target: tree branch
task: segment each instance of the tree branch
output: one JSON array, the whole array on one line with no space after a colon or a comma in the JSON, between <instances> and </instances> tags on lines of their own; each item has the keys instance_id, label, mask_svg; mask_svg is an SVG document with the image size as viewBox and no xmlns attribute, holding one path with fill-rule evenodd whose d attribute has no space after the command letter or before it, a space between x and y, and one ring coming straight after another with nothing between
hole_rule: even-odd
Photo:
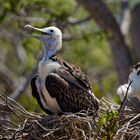
<instances>
[{"instance_id":1,"label":"tree branch","mask_svg":"<svg viewBox=\"0 0 140 140\"><path fill-rule=\"evenodd\" d=\"M106 33L108 40L109 43L112 51L113 56L114 64L118 73L118 75L120 83L124 83L127 79L128 73L128 71L131 66L132 62L128 47L125 42L124 39L124 38L120 30L119 26L116 21L114 17L113 17L111 13L103 2L102 0L76 0L79 4L83 6L91 15L94 20L95 18L95 20L101 29Z\"/></svg>"},{"instance_id":2,"label":"tree branch","mask_svg":"<svg viewBox=\"0 0 140 140\"><path fill-rule=\"evenodd\" d=\"M8 89L9 92L13 92L16 88L18 84L16 79L16 75L15 77L14 73L11 72L5 65L0 62L0 77L3 82L7 85Z\"/></svg>"},{"instance_id":3,"label":"tree branch","mask_svg":"<svg viewBox=\"0 0 140 140\"><path fill-rule=\"evenodd\" d=\"M89 21L90 19L91 21L91 16L89 16L83 19L79 20L72 18L68 18L68 20L66 22L62 23L60 29L61 27L62 32L63 31L69 26L74 26L83 24Z\"/></svg>"}]
</instances>

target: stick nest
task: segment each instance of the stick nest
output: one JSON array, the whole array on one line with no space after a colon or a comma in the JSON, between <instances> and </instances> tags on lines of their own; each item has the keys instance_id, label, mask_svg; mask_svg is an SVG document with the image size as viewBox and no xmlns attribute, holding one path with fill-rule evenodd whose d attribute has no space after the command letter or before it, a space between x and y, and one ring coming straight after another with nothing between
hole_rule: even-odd
<instances>
[{"instance_id":1,"label":"stick nest","mask_svg":"<svg viewBox=\"0 0 140 140\"><path fill-rule=\"evenodd\" d=\"M60 116L48 116L27 112L23 107L13 100L2 93L0 93L0 139L3 140L44 140L42 139L49 140L90 140L101 140L99 139L107 140L112 139L116 140L118 139L122 140L129 139L140 139L140 109L139 111L140 105L139 100L135 98L132 100L127 100L123 104L119 105L113 103L107 99L103 98L100 100L100 104L98 112L93 116L87 116L86 112L81 112L74 114L71 113Z\"/></svg>"}]
</instances>

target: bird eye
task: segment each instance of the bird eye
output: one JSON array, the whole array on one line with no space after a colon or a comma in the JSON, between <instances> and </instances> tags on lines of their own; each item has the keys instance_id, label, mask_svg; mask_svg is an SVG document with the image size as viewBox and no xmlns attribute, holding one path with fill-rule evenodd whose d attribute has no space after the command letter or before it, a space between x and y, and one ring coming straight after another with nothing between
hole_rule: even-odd
<instances>
[{"instance_id":1,"label":"bird eye","mask_svg":"<svg viewBox=\"0 0 140 140\"><path fill-rule=\"evenodd\" d=\"M55 31L51 29L50 32L54 32Z\"/></svg>"}]
</instances>

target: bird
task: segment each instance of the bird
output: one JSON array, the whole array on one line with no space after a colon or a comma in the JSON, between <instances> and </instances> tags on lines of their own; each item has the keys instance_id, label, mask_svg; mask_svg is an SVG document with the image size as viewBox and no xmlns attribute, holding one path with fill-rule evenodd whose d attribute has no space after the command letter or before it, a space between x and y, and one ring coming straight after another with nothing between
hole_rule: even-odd
<instances>
[{"instance_id":1,"label":"bird","mask_svg":"<svg viewBox=\"0 0 140 140\"><path fill-rule=\"evenodd\" d=\"M57 51L61 49L62 47L62 33L60 29L54 26L47 27L43 28L37 28L33 26L29 25L25 25L25 30L28 32L37 32L42 34L40 35L31 35L31 37L33 37L37 39L42 42L44 53L42 60L39 62L38 67L38 71L36 75L31 79L31 88L33 97L35 97L37 101L40 106L46 113L50 115L52 114L71 113L75 113L79 112L83 110L87 112L91 112L88 114L93 114L97 112L99 105L99 101L95 96L92 90L89 82L87 78L80 68L68 63L56 55Z\"/></svg>"},{"instance_id":2,"label":"bird","mask_svg":"<svg viewBox=\"0 0 140 140\"><path fill-rule=\"evenodd\" d=\"M136 63L138 64L133 65L133 66L130 71L129 77L128 78L128 82L122 85L117 89L117 93L120 97L120 100L123 101L125 97L125 96L127 92L127 97L131 98L134 97L138 97L136 98L140 99L140 62Z\"/></svg>"}]
</instances>

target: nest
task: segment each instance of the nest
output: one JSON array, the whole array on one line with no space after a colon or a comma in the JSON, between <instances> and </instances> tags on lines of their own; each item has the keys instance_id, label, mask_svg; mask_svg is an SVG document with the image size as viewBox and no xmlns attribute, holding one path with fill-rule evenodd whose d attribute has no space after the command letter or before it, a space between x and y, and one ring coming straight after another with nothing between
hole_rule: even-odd
<instances>
[{"instance_id":1,"label":"nest","mask_svg":"<svg viewBox=\"0 0 140 140\"><path fill-rule=\"evenodd\" d=\"M107 99L103 98L100 100L100 104L99 109L96 115L92 116L87 116L87 112L81 112L74 114L71 113L60 116L47 116L28 112L20 105L16 102L10 98L1 93L0 94L0 139L5 140L43 140L43 139L48 140L90 140L88 139L94 140L94 139L98 140L103 139L107 140L112 139L116 140L118 139L122 140L129 139L140 139L140 114L138 109L135 103L140 103L137 99L133 102L129 100L124 102L121 106L113 103Z\"/></svg>"}]
</instances>

